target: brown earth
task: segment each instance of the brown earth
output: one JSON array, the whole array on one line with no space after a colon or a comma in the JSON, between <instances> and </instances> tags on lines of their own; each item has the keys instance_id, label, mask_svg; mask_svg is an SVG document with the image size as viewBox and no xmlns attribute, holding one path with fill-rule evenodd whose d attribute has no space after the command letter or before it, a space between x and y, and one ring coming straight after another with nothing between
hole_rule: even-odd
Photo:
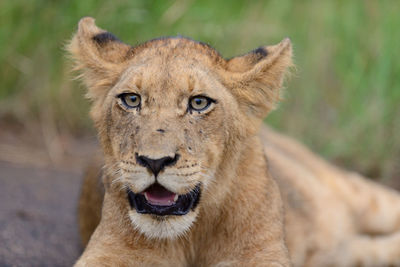
<instances>
[{"instance_id":1,"label":"brown earth","mask_svg":"<svg viewBox=\"0 0 400 267\"><path fill-rule=\"evenodd\" d=\"M80 254L82 250L78 233L77 219L76 212L81 180L84 167L95 150L97 140L94 136L78 139L58 134L44 138L40 132L34 132L16 131L0 127L0 266L71 266Z\"/></svg>"},{"instance_id":2,"label":"brown earth","mask_svg":"<svg viewBox=\"0 0 400 267\"><path fill-rule=\"evenodd\" d=\"M81 248L77 228L76 208L81 175L74 172L23 166L16 164L0 162L0 266L71 266L80 254Z\"/></svg>"}]
</instances>

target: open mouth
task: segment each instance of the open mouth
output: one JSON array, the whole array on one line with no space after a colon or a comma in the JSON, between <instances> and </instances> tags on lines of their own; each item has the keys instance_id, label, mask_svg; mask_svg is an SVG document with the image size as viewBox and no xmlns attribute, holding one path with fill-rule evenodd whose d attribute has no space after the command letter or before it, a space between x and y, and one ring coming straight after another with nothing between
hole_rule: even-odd
<instances>
[{"instance_id":1,"label":"open mouth","mask_svg":"<svg viewBox=\"0 0 400 267\"><path fill-rule=\"evenodd\" d=\"M168 190L159 184L155 183L141 193L135 193L128 189L128 199L130 204L132 208L135 208L138 213L147 214L151 214L163 216L166 215L184 215L188 213L191 209L194 210L199 202L201 191L200 184L197 185L193 190L186 194L179 195Z\"/></svg>"}]
</instances>

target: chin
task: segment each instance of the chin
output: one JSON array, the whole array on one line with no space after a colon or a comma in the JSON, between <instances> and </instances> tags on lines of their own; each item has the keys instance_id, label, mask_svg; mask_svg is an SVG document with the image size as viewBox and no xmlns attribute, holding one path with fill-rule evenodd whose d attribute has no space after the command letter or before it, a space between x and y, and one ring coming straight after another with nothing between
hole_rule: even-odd
<instances>
[{"instance_id":1,"label":"chin","mask_svg":"<svg viewBox=\"0 0 400 267\"><path fill-rule=\"evenodd\" d=\"M127 197L131 208L129 214L131 222L135 228L137 230L148 238L153 239L174 239L185 235L193 224L197 215L197 207L199 203L201 194L201 185L200 183L194 188L186 194L178 194L173 192L156 182L140 193L135 193L129 189L127 191Z\"/></svg>"},{"instance_id":2,"label":"chin","mask_svg":"<svg viewBox=\"0 0 400 267\"><path fill-rule=\"evenodd\" d=\"M184 236L190 229L196 219L197 215L197 211L191 211L185 215L179 216L172 215L162 216L150 214L141 214L133 210L129 210L129 217L134 228L149 239L175 239Z\"/></svg>"}]
</instances>

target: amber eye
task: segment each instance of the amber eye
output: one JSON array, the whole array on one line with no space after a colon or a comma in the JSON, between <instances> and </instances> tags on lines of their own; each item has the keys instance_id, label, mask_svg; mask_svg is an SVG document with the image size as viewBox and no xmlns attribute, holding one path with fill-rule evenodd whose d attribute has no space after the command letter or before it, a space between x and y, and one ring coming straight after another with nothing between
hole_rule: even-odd
<instances>
[{"instance_id":1,"label":"amber eye","mask_svg":"<svg viewBox=\"0 0 400 267\"><path fill-rule=\"evenodd\" d=\"M204 96L194 96L196 97L192 97L189 102L189 108L196 111L203 111L207 109L214 100Z\"/></svg>"},{"instance_id":2,"label":"amber eye","mask_svg":"<svg viewBox=\"0 0 400 267\"><path fill-rule=\"evenodd\" d=\"M128 108L136 108L140 107L141 102L141 98L140 95L132 93L123 93L118 96L121 100L124 105Z\"/></svg>"}]
</instances>

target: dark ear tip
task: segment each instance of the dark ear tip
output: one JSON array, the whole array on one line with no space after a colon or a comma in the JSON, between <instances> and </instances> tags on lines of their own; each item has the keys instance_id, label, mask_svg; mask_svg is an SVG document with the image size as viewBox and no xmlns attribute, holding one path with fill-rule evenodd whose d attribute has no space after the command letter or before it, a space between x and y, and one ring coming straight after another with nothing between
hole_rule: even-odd
<instances>
[{"instance_id":1,"label":"dark ear tip","mask_svg":"<svg viewBox=\"0 0 400 267\"><path fill-rule=\"evenodd\" d=\"M264 47L260 47L258 48L254 50L253 49L253 53L262 58L267 56L268 54L268 50Z\"/></svg>"},{"instance_id":2,"label":"dark ear tip","mask_svg":"<svg viewBox=\"0 0 400 267\"><path fill-rule=\"evenodd\" d=\"M100 45L106 44L106 43L114 41L121 42L117 37L112 34L108 32L104 32L97 34L92 37L92 39Z\"/></svg>"}]
</instances>

